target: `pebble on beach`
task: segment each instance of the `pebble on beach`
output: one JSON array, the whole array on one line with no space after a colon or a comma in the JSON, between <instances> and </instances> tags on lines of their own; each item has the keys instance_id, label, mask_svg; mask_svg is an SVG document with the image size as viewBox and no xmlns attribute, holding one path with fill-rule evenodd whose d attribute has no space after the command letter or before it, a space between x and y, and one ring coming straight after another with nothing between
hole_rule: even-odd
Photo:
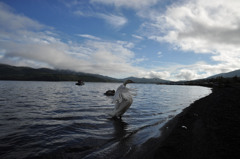
<instances>
[{"instance_id":1,"label":"pebble on beach","mask_svg":"<svg viewBox=\"0 0 240 159\"><path fill-rule=\"evenodd\" d=\"M187 130L187 127L183 125L183 126L180 127Z\"/></svg>"}]
</instances>

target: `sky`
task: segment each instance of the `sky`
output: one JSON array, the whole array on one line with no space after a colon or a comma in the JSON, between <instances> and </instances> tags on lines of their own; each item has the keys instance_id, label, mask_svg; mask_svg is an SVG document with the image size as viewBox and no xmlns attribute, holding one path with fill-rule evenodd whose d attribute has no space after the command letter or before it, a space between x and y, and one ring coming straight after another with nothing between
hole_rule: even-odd
<instances>
[{"instance_id":1,"label":"sky","mask_svg":"<svg viewBox=\"0 0 240 159\"><path fill-rule=\"evenodd\" d=\"M135 77L158 78L175 81L182 80L191 80L205 78L220 73L229 72L240 68L240 0L219 0L215 1L203 0L20 0L0 0L0 63L18 66L29 66L35 68L43 68L60 69L99 74L117 78Z\"/></svg>"}]
</instances>

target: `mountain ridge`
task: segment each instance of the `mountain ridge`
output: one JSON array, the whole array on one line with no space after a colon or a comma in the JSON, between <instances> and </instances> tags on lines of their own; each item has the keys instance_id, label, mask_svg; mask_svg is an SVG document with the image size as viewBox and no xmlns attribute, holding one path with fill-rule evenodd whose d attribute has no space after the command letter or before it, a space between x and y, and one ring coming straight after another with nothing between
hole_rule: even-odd
<instances>
[{"instance_id":1,"label":"mountain ridge","mask_svg":"<svg viewBox=\"0 0 240 159\"><path fill-rule=\"evenodd\" d=\"M63 70L44 68L34 68L23 66L15 66L4 64L0 64L0 80L11 80L32 81L76 81L80 79L81 80L88 82L122 82L128 79L130 79L137 83L146 83L167 84L173 82L171 81L158 78L148 78L126 77L128 78L119 79L111 77L98 74L94 74L81 72L77 72L68 70ZM240 77L240 69L238 70L232 71L230 72L217 74L206 78L204 79L211 79L221 77L225 78ZM183 82L185 81L178 81L175 83ZM196 80L191 80L194 81L198 81ZM202 79L197 79L200 80Z\"/></svg>"},{"instance_id":2,"label":"mountain ridge","mask_svg":"<svg viewBox=\"0 0 240 159\"><path fill-rule=\"evenodd\" d=\"M157 78L143 78L131 77L120 79L110 77L102 75L80 72L76 72L68 70L58 70L46 68L34 68L22 66L13 66L5 64L0 64L0 80L11 80L32 81L73 81L82 80L86 82L122 82L126 80L126 79L130 79L137 83L167 83L171 81L169 81Z\"/></svg>"},{"instance_id":3,"label":"mountain ridge","mask_svg":"<svg viewBox=\"0 0 240 159\"><path fill-rule=\"evenodd\" d=\"M234 76L240 77L240 69L238 70L232 71L230 72L217 74L209 77L207 78L215 78L220 77L229 78L236 77Z\"/></svg>"}]
</instances>

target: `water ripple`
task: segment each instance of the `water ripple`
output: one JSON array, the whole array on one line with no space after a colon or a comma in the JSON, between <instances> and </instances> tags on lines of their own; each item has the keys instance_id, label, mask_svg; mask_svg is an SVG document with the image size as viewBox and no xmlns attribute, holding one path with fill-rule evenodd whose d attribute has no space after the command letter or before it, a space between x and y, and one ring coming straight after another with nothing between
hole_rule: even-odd
<instances>
[{"instance_id":1,"label":"water ripple","mask_svg":"<svg viewBox=\"0 0 240 159\"><path fill-rule=\"evenodd\" d=\"M163 124L173 117L192 102L210 93L210 89L201 87L169 86L146 84L133 84L128 86L136 91L137 95L133 97L134 101L131 107L124 115L122 120L111 120L108 115L113 108L112 97L108 97L103 95L106 90L115 89L119 86L119 83L87 83L83 86L79 87L72 82L32 82L0 81L0 141L0 158L30 158L39 156L53 158L58 158L60 154L62 158L72 158L67 155L76 155L80 158L93 158L97 156L107 157L109 153L113 153L119 154L115 150L121 149L126 154L131 152L136 145L140 145L150 138L160 135L159 130Z\"/></svg>"}]
</instances>

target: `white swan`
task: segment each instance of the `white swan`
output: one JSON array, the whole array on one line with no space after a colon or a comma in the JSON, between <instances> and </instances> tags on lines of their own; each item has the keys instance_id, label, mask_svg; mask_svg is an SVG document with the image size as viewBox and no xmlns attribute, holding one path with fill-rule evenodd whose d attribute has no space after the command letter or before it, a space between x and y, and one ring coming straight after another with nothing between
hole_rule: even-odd
<instances>
[{"instance_id":1,"label":"white swan","mask_svg":"<svg viewBox=\"0 0 240 159\"><path fill-rule=\"evenodd\" d=\"M123 84L118 87L116 92L113 98L113 103L115 103L115 107L112 113L111 114L113 118L118 118L119 116L120 120L122 116L127 110L131 105L133 101L133 100L128 88L125 86L129 83L133 83L133 81L131 80L126 80Z\"/></svg>"}]
</instances>

